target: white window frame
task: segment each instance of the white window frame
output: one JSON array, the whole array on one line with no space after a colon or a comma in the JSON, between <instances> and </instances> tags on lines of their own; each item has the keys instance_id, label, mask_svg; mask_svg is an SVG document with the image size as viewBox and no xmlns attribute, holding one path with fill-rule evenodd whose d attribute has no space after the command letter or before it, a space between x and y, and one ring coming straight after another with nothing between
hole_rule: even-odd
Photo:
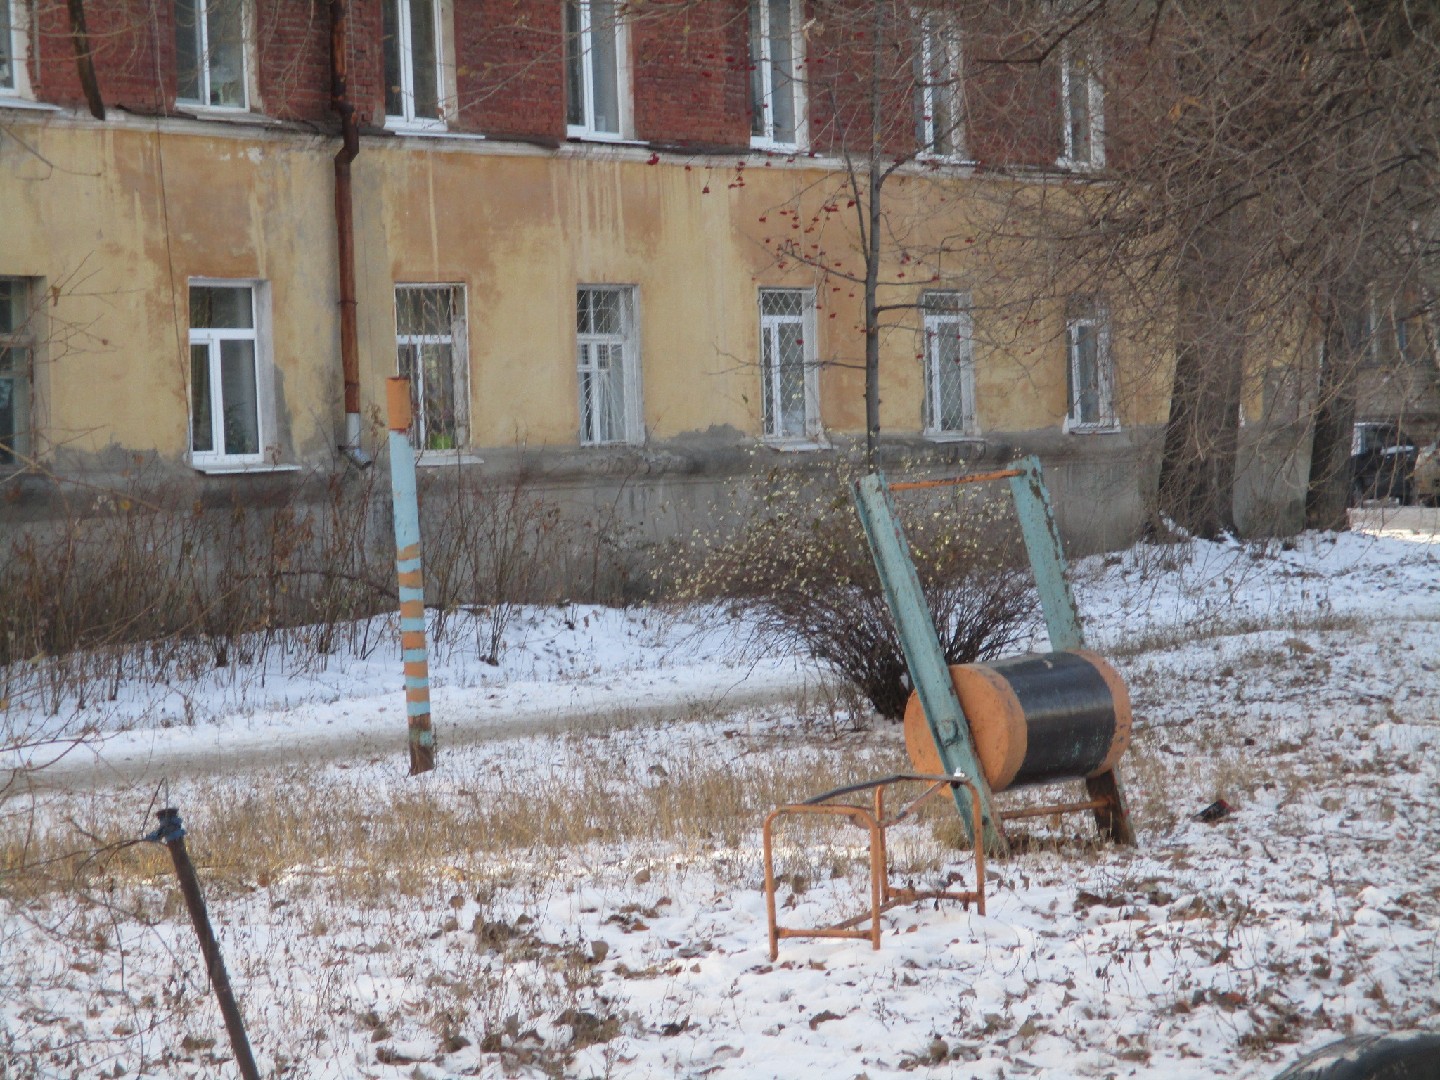
<instances>
[{"instance_id":1,"label":"white window frame","mask_svg":"<svg viewBox=\"0 0 1440 1080\"><path fill-rule=\"evenodd\" d=\"M777 288L761 287L758 294L759 325L761 338L758 357L762 381L761 408L765 441L774 445L808 448L823 446L823 429L821 420L819 388L819 367L816 349L816 298L814 288ZM769 340L771 357L780 356L780 326L800 324L803 355L804 431L792 432L782 430L783 411L766 411L766 401L778 402L781 396L780 369L777 364L767 365L765 358L765 342ZM766 314L766 297L773 294L794 294L801 298L801 313L797 315Z\"/></svg>"},{"instance_id":2,"label":"white window frame","mask_svg":"<svg viewBox=\"0 0 1440 1080\"><path fill-rule=\"evenodd\" d=\"M577 314L582 295L588 293L608 293L618 297L621 326L620 334L580 333L577 323L576 346L577 398L580 422L579 441L583 446L638 445L644 443L643 405L641 395L641 364L638 340L639 310L638 288L633 285L579 284L576 291ZM595 346L620 348L622 397L621 431L607 435L599 430L600 418L604 413L603 403L587 402L585 390L587 375L593 392L598 389L603 395L608 384L594 362Z\"/></svg>"},{"instance_id":3,"label":"white window frame","mask_svg":"<svg viewBox=\"0 0 1440 1080\"><path fill-rule=\"evenodd\" d=\"M956 291L934 291L923 293L921 300L922 328L924 342L923 359L925 384L923 435L938 441L978 435L975 402L975 387L973 321L968 294ZM943 421L946 410L942 407L943 387L939 341L947 333L962 342L962 357L959 363L960 409L960 427L945 427Z\"/></svg>"},{"instance_id":4,"label":"white window frame","mask_svg":"<svg viewBox=\"0 0 1440 1080\"><path fill-rule=\"evenodd\" d=\"M5 42L9 52L10 73L7 79L0 83L0 100L7 98L28 98L32 96L28 70L30 5L23 0L0 0L0 5L8 16L8 31Z\"/></svg>"},{"instance_id":5,"label":"white window frame","mask_svg":"<svg viewBox=\"0 0 1440 1080\"><path fill-rule=\"evenodd\" d=\"M1057 164L1062 168L1079 171L1100 169L1105 166L1105 140L1104 97L1100 57L1097 48L1071 42L1068 38L1061 47L1061 114L1063 153ZM1089 124L1088 153L1082 157L1075 143L1072 104L1076 90L1085 94ZM1084 85L1077 88L1075 83L1083 77ZM1076 69L1083 63L1083 73Z\"/></svg>"},{"instance_id":6,"label":"white window frame","mask_svg":"<svg viewBox=\"0 0 1440 1080\"><path fill-rule=\"evenodd\" d=\"M776 139L773 103L776 95L773 59L771 55L770 0L749 0L751 5L758 5L758 19L752 19L750 24L759 27L759 41L750 41L750 62L754 65L760 81L760 100L756 100L753 83L751 89L751 107L755 114L752 118L751 146L756 149L802 151L808 144L808 105L802 73L806 63L805 43L803 31L803 0L788 0L791 16L791 46L792 68L790 85L793 98L795 129L793 141L785 141ZM759 118L764 129L761 133L754 132L754 120Z\"/></svg>"},{"instance_id":7,"label":"white window frame","mask_svg":"<svg viewBox=\"0 0 1440 1080\"><path fill-rule=\"evenodd\" d=\"M250 111L252 98L251 78L254 67L251 56L252 38L251 4L245 0L186 0L192 6L195 16L196 50L199 80L198 96L193 98L181 97L177 89L177 104L185 105L197 110L234 113ZM210 102L212 74L210 59L209 27L209 12L217 3L238 3L241 22L241 46L239 52L241 65L240 82L243 100L238 104L214 104ZM181 33L177 3L176 20L176 34Z\"/></svg>"},{"instance_id":8,"label":"white window frame","mask_svg":"<svg viewBox=\"0 0 1440 1080\"><path fill-rule=\"evenodd\" d=\"M470 401L467 299L464 285L459 283L406 282L395 284L396 372L401 373L399 353L405 346L447 345L451 351L451 375L454 397L454 420L451 447L432 448L427 445L432 434L425 406L424 370L422 365L415 365L416 377L411 380L412 423L410 441L420 455L463 453L470 444ZM448 291L451 316L448 334L403 334L399 326L400 294L404 291Z\"/></svg>"},{"instance_id":9,"label":"white window frame","mask_svg":"<svg viewBox=\"0 0 1440 1080\"><path fill-rule=\"evenodd\" d=\"M399 85L402 108L400 113L390 113L388 86L385 87L386 104L385 127L392 130L442 132L447 129L447 102L453 99L451 83L452 66L448 61L450 54L450 4L444 0L382 0L382 5L395 7ZM415 109L415 54L411 38L412 30L411 9L417 4L431 4L435 38L434 63L437 117L417 116ZM382 43L382 75L385 66Z\"/></svg>"},{"instance_id":10,"label":"white window frame","mask_svg":"<svg viewBox=\"0 0 1440 1080\"><path fill-rule=\"evenodd\" d=\"M917 99L921 156L935 160L952 162L966 160L962 39L955 12L944 9L928 9L918 13L920 35L918 56ZM953 119L949 131L936 131L935 119L938 105L943 99L948 107L948 113ZM942 140L948 143L948 149L936 149L936 143ZM934 80L937 72L944 77Z\"/></svg>"},{"instance_id":11,"label":"white window frame","mask_svg":"<svg viewBox=\"0 0 1440 1080\"><path fill-rule=\"evenodd\" d=\"M1072 305L1081 312L1073 314L1066 321L1067 376L1067 412L1064 428L1067 432L1095 432L1116 430L1119 426L1114 400L1114 382L1115 376L1109 316L1105 306L1097 302ZM1096 336L1096 366L1099 419L1085 422L1080 415L1081 362L1078 331L1083 327L1093 328Z\"/></svg>"},{"instance_id":12,"label":"white window frame","mask_svg":"<svg viewBox=\"0 0 1440 1080\"><path fill-rule=\"evenodd\" d=\"M274 373L270 347L269 291L267 282L255 279L226 279L190 278L190 287L243 288L250 290L253 326L249 328L190 328L186 356L189 450L192 466L203 471L243 471L247 468L273 466L278 462L278 448L270 443L277 428L274 406ZM226 340L248 340L253 342L256 386L257 452L250 454L227 454L224 450L224 418L223 385L220 367L220 343ZM195 451L193 424L195 388L189 378L191 354L190 347L204 344L208 350L211 416L214 450ZM188 293L185 317L189 320Z\"/></svg>"},{"instance_id":13,"label":"white window frame","mask_svg":"<svg viewBox=\"0 0 1440 1080\"><path fill-rule=\"evenodd\" d=\"M7 332L0 331L0 350L11 353L11 369L0 368L0 380L11 381L10 400L14 430L8 433L9 444L0 445L0 470L9 471L25 468L35 451L36 405L36 353L38 342L35 323L39 315L40 279L8 276L0 277L0 281L19 286L23 317L20 325ZM0 444L6 439L7 433L0 429Z\"/></svg>"},{"instance_id":14,"label":"white window frame","mask_svg":"<svg viewBox=\"0 0 1440 1080\"><path fill-rule=\"evenodd\" d=\"M633 136L633 108L631 86L630 34L628 20L623 17L620 0L611 0L616 68L615 74L617 119L615 131L604 131L597 126L595 103L595 63L593 7L592 0L565 0L567 9L573 8L578 14L581 79L583 122L577 123L569 122L568 80L573 79L572 39L566 29L567 137L601 141L621 141Z\"/></svg>"}]
</instances>

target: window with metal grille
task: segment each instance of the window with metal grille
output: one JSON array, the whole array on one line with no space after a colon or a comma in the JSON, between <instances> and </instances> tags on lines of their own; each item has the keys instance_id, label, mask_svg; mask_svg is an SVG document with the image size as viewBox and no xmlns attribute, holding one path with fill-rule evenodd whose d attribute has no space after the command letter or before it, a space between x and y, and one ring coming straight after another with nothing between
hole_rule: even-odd
<instances>
[{"instance_id":1,"label":"window with metal grille","mask_svg":"<svg viewBox=\"0 0 1440 1080\"><path fill-rule=\"evenodd\" d=\"M468 444L468 349L466 343L464 290L460 285L400 285L396 287L397 373L410 381L412 413L411 443L420 451L458 450Z\"/></svg>"},{"instance_id":2,"label":"window with metal grille","mask_svg":"<svg viewBox=\"0 0 1440 1080\"><path fill-rule=\"evenodd\" d=\"M594 445L644 441L640 408L638 351L635 328L635 289L630 286L581 286L577 291L576 317L578 382L581 444Z\"/></svg>"},{"instance_id":3,"label":"window with metal grille","mask_svg":"<svg viewBox=\"0 0 1440 1080\"><path fill-rule=\"evenodd\" d=\"M247 76L246 14L243 0L176 0L176 39L177 101L209 107L243 109L248 107Z\"/></svg>"},{"instance_id":4,"label":"window with metal grille","mask_svg":"<svg viewBox=\"0 0 1440 1080\"><path fill-rule=\"evenodd\" d=\"M618 138L626 134L625 61L625 29L616 0L567 0L565 7L567 94L567 132L571 137Z\"/></svg>"},{"instance_id":5,"label":"window with metal grille","mask_svg":"<svg viewBox=\"0 0 1440 1080\"><path fill-rule=\"evenodd\" d=\"M814 350L814 293L808 289L760 289L760 312L762 393L765 435L772 440L803 440L817 438L820 433L818 374Z\"/></svg>"},{"instance_id":6,"label":"window with metal grille","mask_svg":"<svg viewBox=\"0 0 1440 1080\"><path fill-rule=\"evenodd\" d=\"M805 101L800 73L803 63L803 37L800 32L799 0L750 0L749 9L751 86L752 143L756 147L799 148L804 143Z\"/></svg>"},{"instance_id":7,"label":"window with metal grille","mask_svg":"<svg viewBox=\"0 0 1440 1080\"><path fill-rule=\"evenodd\" d=\"M1066 425L1068 430L1093 430L1114 428L1118 424L1113 401L1114 376L1108 317L1103 304L1094 299L1082 298L1072 301L1067 326L1069 406Z\"/></svg>"},{"instance_id":8,"label":"window with metal grille","mask_svg":"<svg viewBox=\"0 0 1440 1080\"><path fill-rule=\"evenodd\" d=\"M916 59L916 77L917 141L926 154L959 160L964 154L963 102L961 75L961 40L955 12L933 9L920 16L920 39Z\"/></svg>"},{"instance_id":9,"label":"window with metal grille","mask_svg":"<svg viewBox=\"0 0 1440 1080\"><path fill-rule=\"evenodd\" d=\"M977 429L974 406L974 378L972 320L968 297L964 293L935 291L923 294L921 307L924 338L925 393L924 398L924 430L927 435L936 436L973 434Z\"/></svg>"},{"instance_id":10,"label":"window with metal grille","mask_svg":"<svg viewBox=\"0 0 1440 1080\"><path fill-rule=\"evenodd\" d=\"M442 102L442 28L440 0L383 0L383 42L386 121L389 126L421 128L443 128L445 124Z\"/></svg>"},{"instance_id":11,"label":"window with metal grille","mask_svg":"<svg viewBox=\"0 0 1440 1080\"><path fill-rule=\"evenodd\" d=\"M9 465L24 461L31 453L32 398L35 340L32 317L36 291L29 279L0 277L0 464Z\"/></svg>"},{"instance_id":12,"label":"window with metal grille","mask_svg":"<svg viewBox=\"0 0 1440 1080\"><path fill-rule=\"evenodd\" d=\"M191 440L192 462L197 465L242 465L263 463L266 436L259 351L260 347L255 283L192 282L189 289L191 382Z\"/></svg>"}]
</instances>

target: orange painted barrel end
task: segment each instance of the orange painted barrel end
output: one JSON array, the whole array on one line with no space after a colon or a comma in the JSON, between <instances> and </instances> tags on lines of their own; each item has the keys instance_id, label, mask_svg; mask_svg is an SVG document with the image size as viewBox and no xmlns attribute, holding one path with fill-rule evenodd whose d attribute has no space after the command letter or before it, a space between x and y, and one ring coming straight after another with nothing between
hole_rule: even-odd
<instances>
[{"instance_id":1,"label":"orange painted barrel end","mask_svg":"<svg viewBox=\"0 0 1440 1080\"><path fill-rule=\"evenodd\" d=\"M954 665L949 672L969 726L977 760L992 791L1059 780L1087 778L1110 772L1129 744L1133 725L1128 692L1115 669L1095 653L1080 650L1003 660L992 664ZM917 772L945 772L918 694L912 693L904 717L906 747Z\"/></svg>"}]
</instances>

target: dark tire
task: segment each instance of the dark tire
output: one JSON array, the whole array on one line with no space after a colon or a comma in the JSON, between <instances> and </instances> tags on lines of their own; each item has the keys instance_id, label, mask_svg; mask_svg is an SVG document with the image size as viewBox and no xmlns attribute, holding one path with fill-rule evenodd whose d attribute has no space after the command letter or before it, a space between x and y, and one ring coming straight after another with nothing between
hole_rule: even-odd
<instances>
[{"instance_id":1,"label":"dark tire","mask_svg":"<svg viewBox=\"0 0 1440 1080\"><path fill-rule=\"evenodd\" d=\"M1274 1080L1440 1080L1440 1033L1403 1032L1384 1035L1357 1036L1331 1044L1309 1054L1278 1075Z\"/></svg>"}]
</instances>

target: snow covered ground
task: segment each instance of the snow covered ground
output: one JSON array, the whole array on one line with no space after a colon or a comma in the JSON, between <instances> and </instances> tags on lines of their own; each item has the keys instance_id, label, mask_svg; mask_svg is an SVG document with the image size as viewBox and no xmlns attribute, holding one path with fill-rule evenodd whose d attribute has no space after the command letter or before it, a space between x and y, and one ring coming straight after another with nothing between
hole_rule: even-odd
<instances>
[{"instance_id":1,"label":"snow covered ground","mask_svg":"<svg viewBox=\"0 0 1440 1080\"><path fill-rule=\"evenodd\" d=\"M392 643L363 657L335 656L322 672L232 670L164 691L131 686L89 717L7 714L27 739L77 721L104 732L38 775L48 789L3 804L11 836L21 820L36 836L141 835L157 795L181 807L263 1075L325 1078L505 1076L720 1077L1270 1077L1306 1050L1349 1033L1433 1025L1440 1014L1440 549L1433 535L1389 527L1370 535L1304 536L1286 544L1144 548L1079 564L1075 582L1091 645L1116 659L1135 699L1137 739L1121 768L1141 834L1138 850L1096 846L1081 818L1033 826L1024 852L990 866L987 915L935 903L890 912L879 952L858 941L782 940L778 963L767 954L758 811L740 825L615 841L598 806L663 806L672 785L782 771L805 797L804 777L842 763L876 776L904 764L898 731L844 715L793 656L746 665L731 647L740 629L713 612L674 617L593 609L525 612L497 669L450 648L435 668L439 769L421 779L403 776L403 710ZM235 1076L173 880L155 860L151 876L91 874L88 891L0 891L0 1051L15 1076ZM374 820L412 813L423 803L534 812L544 792L571 792L581 843L471 857L463 835L415 881L372 864L364 828L333 862L238 874L205 836L258 799L282 798L302 833L357 805ZM865 875L853 837L837 831L834 844L781 841L783 924L801 926L853 913ZM971 875L949 832L923 824L897 831L897 871L924 883ZM1212 825L1191 816L1219 797L1235 811ZM57 751L41 744L9 758L8 766L44 762ZM378 882L362 892L348 883L360 867ZM108 854L114 868L146 847Z\"/></svg>"}]
</instances>

